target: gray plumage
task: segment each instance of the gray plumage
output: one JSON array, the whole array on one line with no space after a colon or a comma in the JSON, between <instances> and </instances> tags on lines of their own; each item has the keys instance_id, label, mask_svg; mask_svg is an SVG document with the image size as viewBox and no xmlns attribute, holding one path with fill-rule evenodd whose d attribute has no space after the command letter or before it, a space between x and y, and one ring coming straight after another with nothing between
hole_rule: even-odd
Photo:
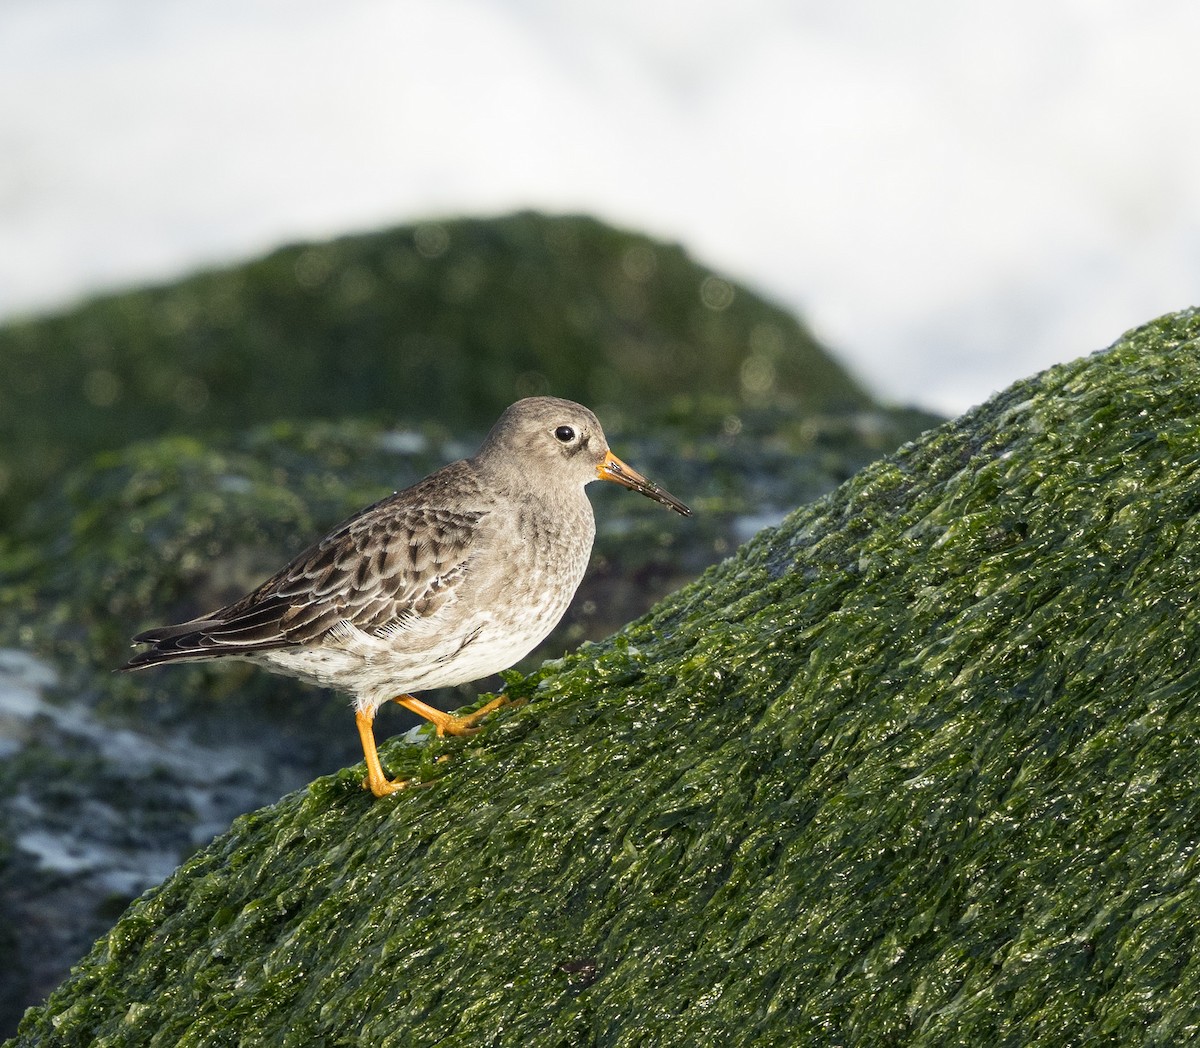
<instances>
[{"instance_id":1,"label":"gray plumage","mask_svg":"<svg viewBox=\"0 0 1200 1048\"><path fill-rule=\"evenodd\" d=\"M410 692L465 683L509 667L539 643L562 617L584 574L594 538L594 519L584 485L595 479L613 480L687 515L687 507L612 456L597 417L583 406L557 398L539 397L516 402L502 415L474 457L449 464L411 487L378 502L347 520L246 596L222 608L183 623L146 630L133 639L151 646L121 668L131 670L177 661L234 657L354 695L361 734L384 702L394 700L435 720L440 730L454 730L454 719L410 698ZM362 736L370 767L374 746Z\"/></svg>"}]
</instances>

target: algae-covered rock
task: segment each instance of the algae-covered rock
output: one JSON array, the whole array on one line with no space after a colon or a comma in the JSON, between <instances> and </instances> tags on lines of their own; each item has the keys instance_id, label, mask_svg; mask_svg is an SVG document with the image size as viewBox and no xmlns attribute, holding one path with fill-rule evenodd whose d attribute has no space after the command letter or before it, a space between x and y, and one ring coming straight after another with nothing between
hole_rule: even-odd
<instances>
[{"instance_id":1,"label":"algae-covered rock","mask_svg":"<svg viewBox=\"0 0 1200 1048\"><path fill-rule=\"evenodd\" d=\"M587 581L562 626L541 648L542 658L613 631L795 506L822 493L935 421L920 412L878 408L797 319L696 262L683 249L588 219L527 214L437 222L281 249L261 259L152 288L101 297L59 315L0 325L0 1039L12 1032L25 1005L41 1001L129 901L239 815L353 759L358 746L340 699L245 666L187 667L157 675L115 676L134 631L167 619L182 619L241 595L344 516L472 449L503 408L523 394L547 391L588 400L630 461L673 482L700 511L685 529L671 528L652 504L598 493L599 538ZM27 687L28 672L6 672L8 658L49 682ZM467 690L432 700L457 705L475 693ZM408 723L392 709L380 731Z\"/></svg>"},{"instance_id":2,"label":"algae-covered rock","mask_svg":"<svg viewBox=\"0 0 1200 1048\"><path fill-rule=\"evenodd\" d=\"M131 634L157 621L185 618L238 597L341 518L476 446L482 435L430 425L402 430L352 419L261 425L219 441L171 436L108 453L63 477L0 540L0 1039L10 1036L26 1007L41 1002L132 900L227 828L231 820L361 756L346 699L243 664L185 666L135 676L111 672L129 656ZM613 632L734 548L764 520L782 520L783 509L810 500L915 433L918 419L893 412L791 420L775 412L743 412L738 430L693 437L670 425L610 434L628 459L684 490L698 512L681 527L653 503L608 486L594 491L599 529L592 566L567 618L522 668ZM447 709L471 700L485 683L424 697ZM382 737L417 721L398 707L384 710L377 727Z\"/></svg>"},{"instance_id":3,"label":"algae-covered rock","mask_svg":"<svg viewBox=\"0 0 1200 1048\"><path fill-rule=\"evenodd\" d=\"M27 1014L14 1045L795 1044L799 1043L1046 1044L1181 1042L1198 1026L1200 679L1196 577L1200 556L1200 313L1166 317L1129 335L1107 352L1048 371L902 449L756 539L613 638L509 683L510 696L529 700L497 714L475 738L384 746L389 770L429 781L378 803L360 789L361 767L346 769L247 817L133 905L44 1007Z\"/></svg>"},{"instance_id":4,"label":"algae-covered rock","mask_svg":"<svg viewBox=\"0 0 1200 1048\"><path fill-rule=\"evenodd\" d=\"M867 409L872 400L795 317L693 260L683 249L580 216L553 217L523 213L498 218L446 220L280 249L258 260L182 279L166 286L105 296L57 315L0 325L0 522L6 522L51 479L100 450L116 450L135 440L168 432L205 437L272 421L361 417L388 424L440 421L456 432L488 425L519 396L549 392L588 403L615 429L618 415L646 420L671 412L700 423L750 407L781 406L805 412Z\"/></svg>"}]
</instances>

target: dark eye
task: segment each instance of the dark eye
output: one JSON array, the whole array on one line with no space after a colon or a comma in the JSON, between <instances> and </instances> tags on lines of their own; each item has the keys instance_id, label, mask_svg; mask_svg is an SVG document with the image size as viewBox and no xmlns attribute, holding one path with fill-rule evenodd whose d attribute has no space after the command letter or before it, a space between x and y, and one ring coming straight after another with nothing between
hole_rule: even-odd
<instances>
[{"instance_id":1,"label":"dark eye","mask_svg":"<svg viewBox=\"0 0 1200 1048\"><path fill-rule=\"evenodd\" d=\"M574 427L563 425L556 428L554 432L556 439L563 443L571 443L576 437L576 432Z\"/></svg>"}]
</instances>

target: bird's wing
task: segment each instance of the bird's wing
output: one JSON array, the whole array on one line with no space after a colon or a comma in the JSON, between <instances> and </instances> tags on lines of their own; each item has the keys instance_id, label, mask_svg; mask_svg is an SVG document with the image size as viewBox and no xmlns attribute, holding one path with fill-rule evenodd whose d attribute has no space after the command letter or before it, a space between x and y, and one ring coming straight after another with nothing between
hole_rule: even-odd
<instances>
[{"instance_id":1,"label":"bird's wing","mask_svg":"<svg viewBox=\"0 0 1200 1048\"><path fill-rule=\"evenodd\" d=\"M269 584L265 596L288 606L279 621L281 634L288 643L309 643L345 618L366 633L395 629L402 622L430 617L455 597L456 590L466 576L472 557L473 540L483 512L415 507L395 515L382 506L383 512L364 515L316 545Z\"/></svg>"},{"instance_id":2,"label":"bird's wing","mask_svg":"<svg viewBox=\"0 0 1200 1048\"><path fill-rule=\"evenodd\" d=\"M133 639L154 647L133 657L124 669L174 660L240 654L312 644L346 619L367 633L393 632L433 615L453 598L471 568L473 539L486 510L437 508L415 502L403 492L376 503L319 541L251 593L227 607L185 623L148 630Z\"/></svg>"}]
</instances>

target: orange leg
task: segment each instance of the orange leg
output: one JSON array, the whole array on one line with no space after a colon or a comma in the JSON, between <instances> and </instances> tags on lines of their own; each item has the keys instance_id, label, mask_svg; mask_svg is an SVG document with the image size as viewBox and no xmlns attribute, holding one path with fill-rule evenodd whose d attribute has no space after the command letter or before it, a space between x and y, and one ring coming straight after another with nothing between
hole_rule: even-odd
<instances>
[{"instance_id":1,"label":"orange leg","mask_svg":"<svg viewBox=\"0 0 1200 1048\"><path fill-rule=\"evenodd\" d=\"M449 735L469 735L478 730L475 724L487 714L509 701L503 695L478 710L466 716L458 716L444 712L412 696L402 695L391 700L433 723L438 736Z\"/></svg>"},{"instance_id":2,"label":"orange leg","mask_svg":"<svg viewBox=\"0 0 1200 1048\"><path fill-rule=\"evenodd\" d=\"M441 711L411 696L405 695L391 700L431 722L436 726L437 735L468 735L477 731L476 722L508 701L503 695L471 714L461 717ZM376 797L388 796L410 785L407 780L387 780L378 756L373 730L373 723L376 711L358 711L354 714L367 766L367 776L363 783Z\"/></svg>"},{"instance_id":3,"label":"orange leg","mask_svg":"<svg viewBox=\"0 0 1200 1048\"><path fill-rule=\"evenodd\" d=\"M366 761L367 777L362 784L378 798L389 795L402 789L409 783L401 780L388 780L383 771L378 755L373 732L373 722L376 712L356 710L355 717Z\"/></svg>"}]
</instances>

